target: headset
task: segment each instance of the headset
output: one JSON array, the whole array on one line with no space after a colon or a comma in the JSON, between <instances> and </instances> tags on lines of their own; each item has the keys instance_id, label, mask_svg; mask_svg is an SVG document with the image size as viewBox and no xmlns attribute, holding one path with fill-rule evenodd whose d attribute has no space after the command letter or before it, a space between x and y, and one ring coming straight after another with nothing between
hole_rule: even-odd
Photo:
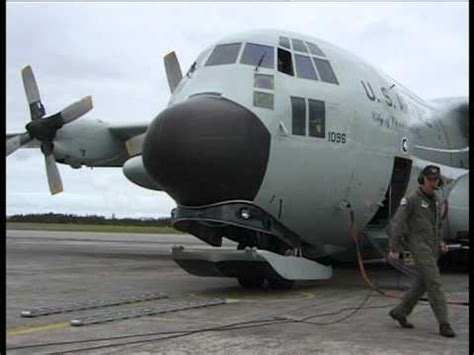
<instances>
[{"instance_id":1,"label":"headset","mask_svg":"<svg viewBox=\"0 0 474 355\"><path fill-rule=\"evenodd\" d=\"M424 179L423 179L426 175L425 176L428 167L434 167L432 166L426 166L421 172L417 179L417 181L419 185L423 185L424 181ZM444 184L444 182L440 175L439 178L437 188L439 188L443 186ZM436 167L436 168L440 169L437 167Z\"/></svg>"}]
</instances>

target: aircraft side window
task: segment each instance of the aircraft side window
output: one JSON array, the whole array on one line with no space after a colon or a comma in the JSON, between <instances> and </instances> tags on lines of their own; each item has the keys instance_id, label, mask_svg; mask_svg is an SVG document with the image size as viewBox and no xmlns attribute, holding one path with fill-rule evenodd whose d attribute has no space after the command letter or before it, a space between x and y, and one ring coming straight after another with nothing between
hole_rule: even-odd
<instances>
[{"instance_id":1,"label":"aircraft side window","mask_svg":"<svg viewBox=\"0 0 474 355\"><path fill-rule=\"evenodd\" d=\"M279 37L279 45L288 49L291 49L290 44L289 38L287 37Z\"/></svg>"},{"instance_id":2,"label":"aircraft side window","mask_svg":"<svg viewBox=\"0 0 474 355\"><path fill-rule=\"evenodd\" d=\"M208 66L219 65L230 64L235 63L241 47L241 43L233 43L231 44L225 44L216 46L207 61L205 65Z\"/></svg>"},{"instance_id":3,"label":"aircraft side window","mask_svg":"<svg viewBox=\"0 0 474 355\"><path fill-rule=\"evenodd\" d=\"M296 51L308 53L308 51L303 41L302 40L294 39L292 37L291 41L292 40L293 49Z\"/></svg>"},{"instance_id":4,"label":"aircraft side window","mask_svg":"<svg viewBox=\"0 0 474 355\"><path fill-rule=\"evenodd\" d=\"M254 77L254 87L256 88L260 88L273 90L274 88L274 79L273 75L261 74L255 74Z\"/></svg>"},{"instance_id":5,"label":"aircraft side window","mask_svg":"<svg viewBox=\"0 0 474 355\"><path fill-rule=\"evenodd\" d=\"M334 72L329 62L329 61L322 59L314 57L312 57L313 60L316 66L322 81L335 84L339 84Z\"/></svg>"},{"instance_id":6,"label":"aircraft side window","mask_svg":"<svg viewBox=\"0 0 474 355\"><path fill-rule=\"evenodd\" d=\"M295 54L295 64L297 76L301 78L309 79L314 80L318 80L318 78L310 58L309 56L299 55L300 54Z\"/></svg>"},{"instance_id":7,"label":"aircraft side window","mask_svg":"<svg viewBox=\"0 0 474 355\"><path fill-rule=\"evenodd\" d=\"M255 91L254 93L253 102L254 106L259 107L261 107L273 110L274 104L274 95L269 93Z\"/></svg>"},{"instance_id":8,"label":"aircraft side window","mask_svg":"<svg viewBox=\"0 0 474 355\"><path fill-rule=\"evenodd\" d=\"M278 48L278 71L292 76L294 75L291 54L290 52L280 48Z\"/></svg>"},{"instance_id":9,"label":"aircraft side window","mask_svg":"<svg viewBox=\"0 0 474 355\"><path fill-rule=\"evenodd\" d=\"M295 97L291 97L292 117L292 135L306 136L306 107L304 98Z\"/></svg>"},{"instance_id":10,"label":"aircraft side window","mask_svg":"<svg viewBox=\"0 0 474 355\"><path fill-rule=\"evenodd\" d=\"M262 45L251 43L247 43L245 46L240 63L255 66L260 65L258 66L273 69L274 67L274 47Z\"/></svg>"},{"instance_id":11,"label":"aircraft side window","mask_svg":"<svg viewBox=\"0 0 474 355\"><path fill-rule=\"evenodd\" d=\"M317 45L313 43L309 42L305 42L308 47L309 50L312 54L320 56L325 57L325 55Z\"/></svg>"},{"instance_id":12,"label":"aircraft side window","mask_svg":"<svg viewBox=\"0 0 474 355\"><path fill-rule=\"evenodd\" d=\"M309 113L309 136L314 137L321 138L325 138L325 105L324 101L316 100L312 99L308 99Z\"/></svg>"}]
</instances>

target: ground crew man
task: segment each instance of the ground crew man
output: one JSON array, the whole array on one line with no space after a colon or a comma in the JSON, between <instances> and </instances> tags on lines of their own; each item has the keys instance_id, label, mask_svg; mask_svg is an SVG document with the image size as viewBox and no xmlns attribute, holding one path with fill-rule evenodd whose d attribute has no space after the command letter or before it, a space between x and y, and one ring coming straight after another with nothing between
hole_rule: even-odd
<instances>
[{"instance_id":1,"label":"ground crew man","mask_svg":"<svg viewBox=\"0 0 474 355\"><path fill-rule=\"evenodd\" d=\"M393 219L391 227L389 258L398 258L401 251L408 247L417 269L418 275L414 283L398 305L389 312L390 316L397 321L404 328L414 328L413 324L409 323L406 318L412 311L420 298L426 292L431 307L438 321L440 335L453 338L455 334L448 321L448 313L445 295L441 289L440 274L437 263L440 253L445 253L447 249L441 238L441 223L439 201L434 191L442 184L439 167L430 164L423 169L418 179L419 187L412 193L401 200L400 205Z\"/></svg>"}]
</instances>

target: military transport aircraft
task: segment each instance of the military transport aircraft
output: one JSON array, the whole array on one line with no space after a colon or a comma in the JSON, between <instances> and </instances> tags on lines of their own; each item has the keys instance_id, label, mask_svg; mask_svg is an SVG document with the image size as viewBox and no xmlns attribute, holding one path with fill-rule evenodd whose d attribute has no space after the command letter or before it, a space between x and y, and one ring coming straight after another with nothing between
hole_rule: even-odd
<instances>
[{"instance_id":1,"label":"military transport aircraft","mask_svg":"<svg viewBox=\"0 0 474 355\"><path fill-rule=\"evenodd\" d=\"M439 193L449 202L444 238L458 244L468 244L468 98L455 98L426 102L394 80L350 53L322 40L286 31L261 30L228 36L204 50L183 77L176 55L172 52L163 58L172 95L168 106L148 124L113 125L98 119L76 120L92 109L92 99L88 97L69 106L59 113L47 117L31 67L23 68L22 77L31 114L25 133L8 135L7 156L19 148L40 147L45 157L47 175L51 193L55 194L63 190L56 162L74 167L119 167L130 181L145 188L164 191L176 201L178 207L171 212L174 228L190 233L216 248L190 249L172 247L174 261L195 275L236 277L244 287L260 287L266 279L271 287L286 287L294 280L326 279L332 276L331 262L343 258L355 248L349 235L352 223L378 240L387 240L386 228L404 194L415 186L420 170L430 162L441 166L444 184ZM239 243L236 251L219 248L224 237Z\"/></svg>"}]
</instances>

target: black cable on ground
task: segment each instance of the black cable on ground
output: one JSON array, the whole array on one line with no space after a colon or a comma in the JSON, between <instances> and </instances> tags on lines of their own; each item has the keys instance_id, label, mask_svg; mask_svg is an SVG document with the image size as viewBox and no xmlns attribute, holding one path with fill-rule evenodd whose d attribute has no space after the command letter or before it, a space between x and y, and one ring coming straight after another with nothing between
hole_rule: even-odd
<instances>
[{"instance_id":1,"label":"black cable on ground","mask_svg":"<svg viewBox=\"0 0 474 355\"><path fill-rule=\"evenodd\" d=\"M78 344L104 341L117 340L131 338L150 336L159 335L166 335L180 333L185 333L191 330L176 330L174 331L165 331L146 333L136 334L132 334L117 336L98 338L87 339L81 340L76 340L59 342L43 343L26 345L13 347L10 347L6 350L16 350L32 348L53 346L64 345ZM242 322L232 323L228 325L218 326L221 327L236 326L240 325L254 322L259 321L267 321L263 319L263 320L244 321ZM219 327L213 327L209 328L201 328L211 330Z\"/></svg>"},{"instance_id":2,"label":"black cable on ground","mask_svg":"<svg viewBox=\"0 0 474 355\"><path fill-rule=\"evenodd\" d=\"M362 308L369 299L372 294L373 290L371 289L360 304L359 306L355 307L353 311L347 315L337 320L329 322L309 322L306 320L311 319L316 317L314 316L308 316L298 321L317 325L324 325L335 324L343 321L349 318L355 314L362 309Z\"/></svg>"},{"instance_id":3,"label":"black cable on ground","mask_svg":"<svg viewBox=\"0 0 474 355\"><path fill-rule=\"evenodd\" d=\"M172 339L179 338L199 333L210 331L222 331L242 329L259 327L269 325L294 322L290 320L278 320L270 319L272 320L258 321L258 323L265 323L263 324L252 324L236 326L230 325L216 327L210 328L205 328L187 331L183 331L178 334L163 337L141 340L126 342L115 344L110 344L98 346L83 348L54 352L45 353L51 355L61 355L67 353L72 353L106 348L113 347L146 343Z\"/></svg>"},{"instance_id":4,"label":"black cable on ground","mask_svg":"<svg viewBox=\"0 0 474 355\"><path fill-rule=\"evenodd\" d=\"M322 326L336 324L348 319L362 309L385 308L389 306L393 306L393 304L382 305L369 307L363 307L370 297L374 290L369 290L368 294L363 299L359 306L355 307L346 307L334 312L322 313L309 316L300 319L296 319L288 317L284 317L278 318L278 316L271 319L259 319L252 321L242 322L216 327L198 329L187 331L180 331L175 334L163 337L126 342L88 347L56 352L46 353L52 355L57 355L67 353L72 353L91 350L95 350L112 347L120 346L137 345L149 342L155 342L178 338L200 333L211 331L226 331L260 327L277 324L290 323L301 323ZM351 309L355 310L347 315L337 320L328 322L312 322L307 320L310 319L323 316L338 314ZM309 308L312 306L308 306L304 308Z\"/></svg>"},{"instance_id":5,"label":"black cable on ground","mask_svg":"<svg viewBox=\"0 0 474 355\"><path fill-rule=\"evenodd\" d=\"M365 268L361 251L359 243L359 232L358 234L355 221L354 212L351 207L350 214L350 218L351 224L350 231L351 237L355 243L358 263L359 265L359 270L362 277L368 286L375 291L387 297L400 299L403 297L396 294L390 293L379 288L373 284L368 275ZM459 301L447 301L447 304L456 305L469 306L469 302ZM388 257L384 253L378 252L393 266ZM420 298L420 301L428 302L428 299L424 298ZM400 264L399 267L402 270L407 267L405 265L403 269ZM374 245L367 236L365 237Z\"/></svg>"},{"instance_id":6,"label":"black cable on ground","mask_svg":"<svg viewBox=\"0 0 474 355\"><path fill-rule=\"evenodd\" d=\"M303 322L316 325L334 324L347 319L361 309L368 309L385 308L394 305L391 304L363 307L371 295L372 291L371 289L360 305L356 307L347 307L331 312L314 314L301 319L297 319L279 316L281 313L274 315L269 315L270 318L264 318L248 321L233 323L216 327L201 328L192 330L182 330L155 332L144 334L132 334L119 336L70 341L33 344L8 348L8 350L15 350L64 345L82 344L96 342L136 338L149 336L162 335L168 335L172 337L190 335L196 333L210 331L218 331L240 329L249 325L253 327L264 326L273 324L286 323L290 322L294 323ZM318 324L315 322L307 322L308 319L339 314L348 310L357 310L339 320ZM301 307L284 312L285 313L294 312L299 310L311 308L313 305ZM107 347L120 346L119 344L109 344L100 347ZM152 339L143 339L138 342L154 341ZM169 337L162 337L157 340L164 340ZM130 342L125 342L122 344L126 345ZM83 348L84 351L90 348Z\"/></svg>"}]
</instances>

